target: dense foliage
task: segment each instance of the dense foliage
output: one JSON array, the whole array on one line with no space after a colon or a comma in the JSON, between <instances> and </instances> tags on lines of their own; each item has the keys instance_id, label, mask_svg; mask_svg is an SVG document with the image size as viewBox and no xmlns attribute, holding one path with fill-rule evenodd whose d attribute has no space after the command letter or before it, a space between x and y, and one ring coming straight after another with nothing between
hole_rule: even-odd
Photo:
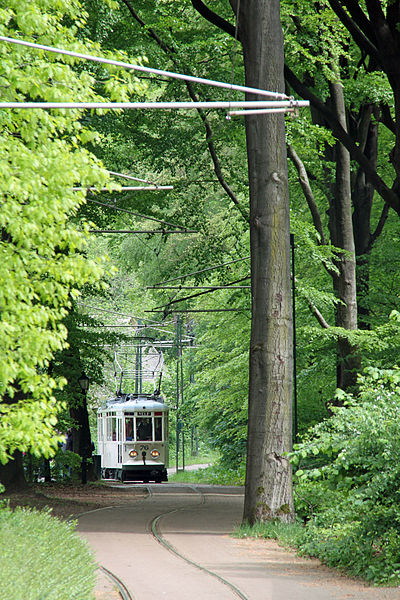
<instances>
[{"instance_id":1,"label":"dense foliage","mask_svg":"<svg viewBox=\"0 0 400 600\"><path fill-rule=\"evenodd\" d=\"M0 159L2 176L1 182L0 303L0 398L0 462L5 462L16 449L46 456L54 449L58 441L53 428L57 421L58 406L54 396L55 389L65 384L65 378L56 377L51 373L50 362L55 353L66 346L67 330L63 321L83 285L97 283L103 271L102 260L84 257L89 225L75 217L85 197L84 191L74 191L73 186L106 185L109 176L98 160L84 146L99 136L81 123L82 111L8 110L1 111ZM98 97L95 91L96 80L87 69L75 67L77 60L3 43L0 48L1 62L1 100L6 101L25 100L92 100ZM50 2L38 0L23 6L19 1L3 3L0 7L0 30L2 35L82 50L87 49L75 36L86 20L80 4L75 1ZM121 86L116 75L108 77L105 71L102 82L113 98L123 98L136 87L134 77Z\"/></svg>"},{"instance_id":2,"label":"dense foliage","mask_svg":"<svg viewBox=\"0 0 400 600\"><path fill-rule=\"evenodd\" d=\"M243 122L216 112L134 111L99 113L2 111L0 116L1 218L0 305L0 462L18 449L46 456L55 448L54 425L65 431L70 416L58 410L61 405L72 407L81 399L76 377L85 368L94 383L106 385L95 389L95 406L113 391L112 370L105 368L102 332L122 313L131 317L126 339L135 338L134 324L152 321L151 336L167 339L176 336L177 319L174 310L189 311L182 317L183 333L194 336L193 348L183 350L183 398L176 421L188 437L199 427L202 438L220 453L222 465L203 476L226 482L243 480L247 430L248 346L250 323L248 189ZM398 520L398 373L392 368L399 363L399 269L398 218L375 191L355 158L345 174L351 189L346 223L333 218L339 199L338 129L332 107L332 87L340 83L347 126L346 144L364 152L373 168L390 187L396 176L387 158L394 144L393 95L384 72L366 58L326 2L281 1L286 47L288 85L296 94L311 97L313 109L287 121L292 232L294 237L298 430L303 439L292 457L297 464L296 497L298 514L307 522L298 543L303 551L377 582L397 583L399 575ZM99 0L36 0L27 6L16 0L0 3L0 33L83 51L148 56L150 65L220 80L244 81L241 46L228 34L204 20L186 0L115 2ZM227 96L222 91L144 76L139 79L113 70L2 43L0 47L1 100L131 99L133 94L158 100L218 99ZM72 191L74 185L103 187L109 180L103 165L112 170L175 186L170 192L102 192L85 202L85 191ZM358 322L350 327L338 316L345 303L337 290L343 264L351 255L338 232L342 225L356 248L357 289L351 301L358 310ZM343 342L356 359L350 371L352 379L367 366L367 374L348 392L335 392L343 362L337 343ZM164 390L171 405L175 405L176 348L167 349ZM97 227L142 230L143 234L96 237L87 244L89 221ZM212 6L229 24L234 20L229 2L216 0ZM108 282L109 294L95 295L101 279ZM109 274L96 256L109 254ZM167 280L172 288L146 289ZM155 326L169 324L163 335ZM108 345L117 340L107 333Z\"/></svg>"},{"instance_id":3,"label":"dense foliage","mask_svg":"<svg viewBox=\"0 0 400 600\"><path fill-rule=\"evenodd\" d=\"M319 558L329 565L344 568L351 573L377 583L398 585L400 578L400 513L399 509L400 457L399 429L400 373L399 369L382 371L370 367L364 376L360 377L360 394L357 398L342 394L343 407L335 408L333 416L310 430L304 441L295 448L292 459L296 467L296 498L298 515L306 521L305 529L299 546L302 552Z\"/></svg>"}]
</instances>

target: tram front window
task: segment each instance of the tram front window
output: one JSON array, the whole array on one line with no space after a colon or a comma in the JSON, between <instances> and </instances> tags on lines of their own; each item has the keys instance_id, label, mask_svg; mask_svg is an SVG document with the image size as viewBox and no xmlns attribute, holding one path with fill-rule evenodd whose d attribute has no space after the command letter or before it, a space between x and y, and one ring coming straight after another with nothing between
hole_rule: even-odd
<instances>
[{"instance_id":1,"label":"tram front window","mask_svg":"<svg viewBox=\"0 0 400 600\"><path fill-rule=\"evenodd\" d=\"M139 441L152 441L152 418L136 418L136 439Z\"/></svg>"}]
</instances>

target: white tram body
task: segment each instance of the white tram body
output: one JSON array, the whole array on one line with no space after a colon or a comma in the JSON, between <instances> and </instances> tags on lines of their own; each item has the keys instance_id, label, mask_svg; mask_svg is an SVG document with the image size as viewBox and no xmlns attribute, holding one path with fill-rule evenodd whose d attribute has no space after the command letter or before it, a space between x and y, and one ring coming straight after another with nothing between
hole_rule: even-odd
<instances>
[{"instance_id":1,"label":"white tram body","mask_svg":"<svg viewBox=\"0 0 400 600\"><path fill-rule=\"evenodd\" d=\"M98 410L98 453L101 457L101 471L103 479L118 479L122 481L153 481L158 482L167 481L168 453L168 408L161 397L148 394L125 394L108 401L106 408Z\"/></svg>"}]
</instances>

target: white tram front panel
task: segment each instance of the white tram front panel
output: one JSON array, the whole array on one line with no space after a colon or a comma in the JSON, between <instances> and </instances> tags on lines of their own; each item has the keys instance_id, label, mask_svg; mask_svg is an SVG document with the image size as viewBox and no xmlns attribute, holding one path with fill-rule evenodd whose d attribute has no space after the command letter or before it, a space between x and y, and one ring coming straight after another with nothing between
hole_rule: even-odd
<instances>
[{"instance_id":1,"label":"white tram front panel","mask_svg":"<svg viewBox=\"0 0 400 600\"><path fill-rule=\"evenodd\" d=\"M135 397L131 395L122 400L118 398L114 401L109 402L107 408L99 411L98 416L98 451L101 456L102 477L106 478L126 480L161 481L167 481L168 451L168 408L162 403L150 396L141 396Z\"/></svg>"}]
</instances>

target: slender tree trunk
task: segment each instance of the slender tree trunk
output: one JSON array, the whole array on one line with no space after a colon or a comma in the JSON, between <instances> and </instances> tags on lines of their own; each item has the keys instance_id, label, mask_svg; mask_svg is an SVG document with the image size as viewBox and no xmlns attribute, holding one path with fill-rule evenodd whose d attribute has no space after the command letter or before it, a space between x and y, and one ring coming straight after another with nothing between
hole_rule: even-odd
<instances>
[{"instance_id":1,"label":"slender tree trunk","mask_svg":"<svg viewBox=\"0 0 400 600\"><path fill-rule=\"evenodd\" d=\"M351 173L349 152L337 141L336 148L336 173L335 190L329 213L331 238L334 245L344 251L336 264L339 270L339 275L333 275L334 288L340 301L337 308L336 317L336 325L348 330L357 330L357 300L355 250L352 217L351 188L350 173ZM360 360L357 348L352 345L346 337L338 338L337 349L337 387L347 389L356 385L357 372L360 366ZM347 131L345 106L342 85L338 83L331 83L330 85L333 108L337 118L343 128Z\"/></svg>"},{"instance_id":2,"label":"slender tree trunk","mask_svg":"<svg viewBox=\"0 0 400 600\"><path fill-rule=\"evenodd\" d=\"M249 420L244 520L251 523L277 518L287 521L293 519L293 508L291 467L285 453L291 449L292 383L292 324L290 282L289 206L284 119L281 114L246 117L246 132L250 193L250 228L252 284L252 318L250 351ZM246 85L276 91L284 91L283 68L283 39L280 21L280 4L278 0L240 0L239 31L244 53Z\"/></svg>"},{"instance_id":3,"label":"slender tree trunk","mask_svg":"<svg viewBox=\"0 0 400 600\"><path fill-rule=\"evenodd\" d=\"M372 244L371 227L371 214L374 192L373 186L367 179L363 170L358 168L352 192L353 202L353 225L357 265L356 266L358 310L358 324L361 329L369 329L369 308L368 303L369 287L370 253ZM373 107L368 107L367 122L364 127L360 126L362 149L376 170L377 165L378 143L378 125L371 120Z\"/></svg>"}]
</instances>

